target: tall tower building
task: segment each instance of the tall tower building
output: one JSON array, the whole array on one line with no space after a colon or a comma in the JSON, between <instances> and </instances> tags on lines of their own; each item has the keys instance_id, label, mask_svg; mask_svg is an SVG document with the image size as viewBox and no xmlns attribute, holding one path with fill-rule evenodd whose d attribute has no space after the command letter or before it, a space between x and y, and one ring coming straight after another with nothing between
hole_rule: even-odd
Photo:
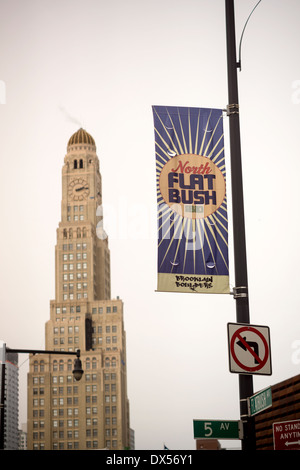
<instances>
[{"instance_id":1,"label":"tall tower building","mask_svg":"<svg viewBox=\"0 0 300 470\"><path fill-rule=\"evenodd\" d=\"M77 449L126 449L130 446L129 405L127 395L126 348L126 337L123 318L123 303L119 298L111 300L110 265L110 255L107 236L103 236L104 232L96 229L103 216L97 214L97 209L102 203L102 187L95 141L85 130L79 129L69 140L62 170L62 191L61 218L57 230L57 241L55 249L55 300L50 300L50 318L45 327L45 350L72 351L80 350L84 375L78 383L73 380L73 355L37 354L31 356L28 377L28 449L64 450Z\"/></svg>"}]
</instances>

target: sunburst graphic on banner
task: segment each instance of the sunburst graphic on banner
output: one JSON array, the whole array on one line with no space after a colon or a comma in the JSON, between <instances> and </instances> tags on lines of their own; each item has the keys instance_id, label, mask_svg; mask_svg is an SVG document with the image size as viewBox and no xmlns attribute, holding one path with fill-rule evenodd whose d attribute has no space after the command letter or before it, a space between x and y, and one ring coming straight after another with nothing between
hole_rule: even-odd
<instances>
[{"instance_id":1,"label":"sunburst graphic on banner","mask_svg":"<svg viewBox=\"0 0 300 470\"><path fill-rule=\"evenodd\" d=\"M223 124L222 110L203 108L182 108L155 106L153 108L155 135L157 201L158 209L158 273L176 273L192 275L217 275L228 276L228 229Z\"/></svg>"}]
</instances>

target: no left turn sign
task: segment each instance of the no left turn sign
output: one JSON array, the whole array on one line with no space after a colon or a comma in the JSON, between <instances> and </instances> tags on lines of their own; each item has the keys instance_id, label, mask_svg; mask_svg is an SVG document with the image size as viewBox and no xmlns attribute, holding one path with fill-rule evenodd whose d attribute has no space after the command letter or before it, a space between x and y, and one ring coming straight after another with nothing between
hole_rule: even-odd
<instances>
[{"instance_id":1,"label":"no left turn sign","mask_svg":"<svg viewBox=\"0 0 300 470\"><path fill-rule=\"evenodd\" d=\"M272 375L271 367L270 338L269 328L265 326L261 326L244 324L228 323L228 334L229 360L230 372L246 374Z\"/></svg>"}]
</instances>

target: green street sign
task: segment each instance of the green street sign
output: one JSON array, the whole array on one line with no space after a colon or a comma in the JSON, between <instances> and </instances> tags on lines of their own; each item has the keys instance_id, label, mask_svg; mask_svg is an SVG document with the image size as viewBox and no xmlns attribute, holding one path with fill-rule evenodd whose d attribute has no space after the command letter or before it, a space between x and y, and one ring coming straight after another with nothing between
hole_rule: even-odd
<instances>
[{"instance_id":1,"label":"green street sign","mask_svg":"<svg viewBox=\"0 0 300 470\"><path fill-rule=\"evenodd\" d=\"M268 388L258 393L257 393L248 399L248 402L249 416L253 416L262 411L272 406L272 394L271 387Z\"/></svg>"},{"instance_id":2,"label":"green street sign","mask_svg":"<svg viewBox=\"0 0 300 470\"><path fill-rule=\"evenodd\" d=\"M194 439L204 438L219 439L242 439L242 426L240 421L228 421L206 420L193 420L194 434Z\"/></svg>"}]
</instances>

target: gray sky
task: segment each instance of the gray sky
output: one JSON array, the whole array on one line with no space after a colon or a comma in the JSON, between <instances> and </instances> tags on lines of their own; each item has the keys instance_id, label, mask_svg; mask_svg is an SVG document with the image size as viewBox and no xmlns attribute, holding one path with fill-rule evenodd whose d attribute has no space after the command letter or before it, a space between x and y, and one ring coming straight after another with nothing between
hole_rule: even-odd
<instances>
[{"instance_id":1,"label":"gray sky","mask_svg":"<svg viewBox=\"0 0 300 470\"><path fill-rule=\"evenodd\" d=\"M235 303L231 295L176 294L156 293L156 198L154 136L151 105L225 108L228 103L226 58L225 5L224 0L108 0L34 0L0 0L0 77L1 205L0 338L14 348L43 348L45 325L50 316L49 301L54 298L54 250L61 203L61 169L69 138L81 125L95 138L103 183L103 203L116 215L113 220L107 216L103 225L108 233L111 252L112 294L124 300L127 344L128 395L131 407L131 426L136 432L136 449L162 449L164 443L171 449L194 449L192 419L239 419L238 376L229 372L227 322L236 322ZM298 248L299 232L299 152L300 96L299 30L300 4L297 0L262 0L247 26L242 46L242 71L238 73L251 323L270 326L273 375L253 378L255 392L299 373L300 351ZM256 0L236 2L236 25L237 41ZM28 362L26 356L20 356L21 376L20 421L26 421L26 377ZM224 118L228 183L227 192L230 201L230 175L228 119ZM234 286L232 239L230 253L230 284ZM226 445L236 447L238 442L228 441Z\"/></svg>"}]
</instances>

